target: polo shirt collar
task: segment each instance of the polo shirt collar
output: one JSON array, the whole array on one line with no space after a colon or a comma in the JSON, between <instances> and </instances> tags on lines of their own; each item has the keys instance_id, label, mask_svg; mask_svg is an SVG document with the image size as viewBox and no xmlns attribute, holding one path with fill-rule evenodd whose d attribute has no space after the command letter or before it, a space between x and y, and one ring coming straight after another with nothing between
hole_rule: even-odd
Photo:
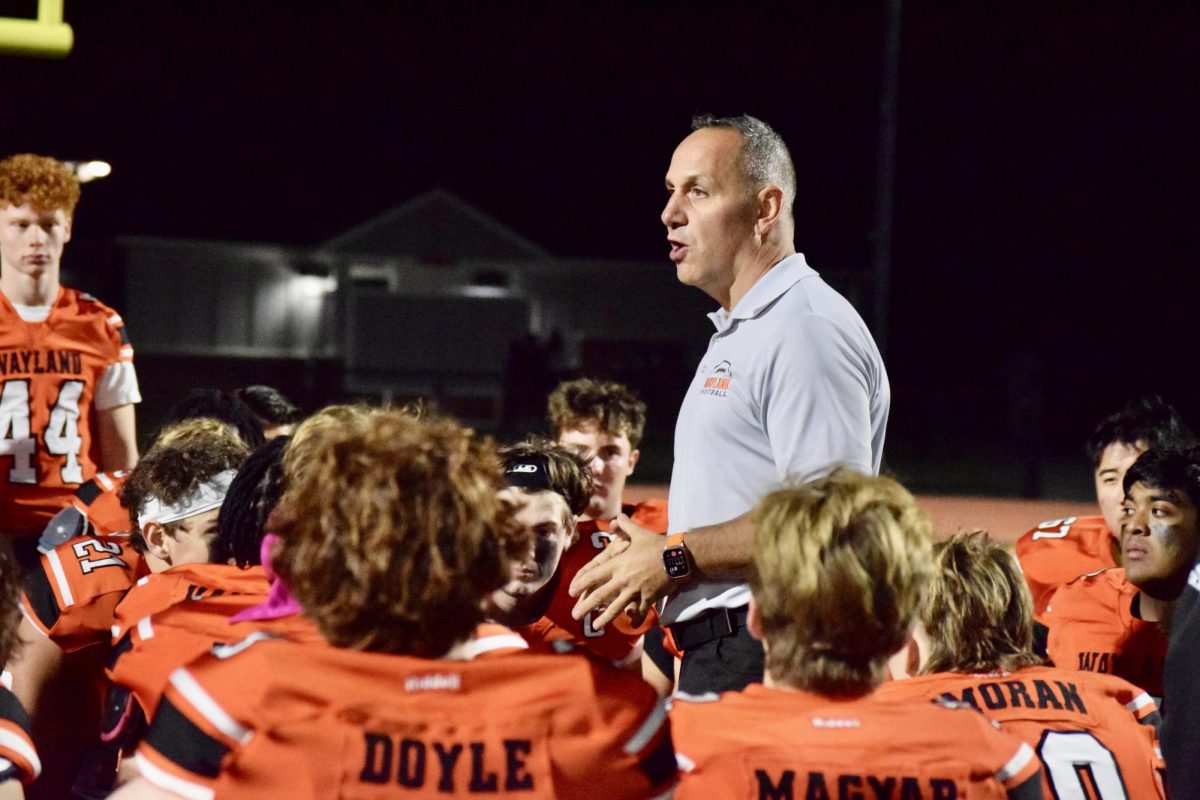
<instances>
[{"instance_id":1,"label":"polo shirt collar","mask_svg":"<svg viewBox=\"0 0 1200 800\"><path fill-rule=\"evenodd\" d=\"M719 332L725 330L738 320L753 318L774 302L802 278L819 274L807 264L802 253L796 253L784 259L773 266L754 283L734 308L729 311L721 308L707 315Z\"/></svg>"}]
</instances>

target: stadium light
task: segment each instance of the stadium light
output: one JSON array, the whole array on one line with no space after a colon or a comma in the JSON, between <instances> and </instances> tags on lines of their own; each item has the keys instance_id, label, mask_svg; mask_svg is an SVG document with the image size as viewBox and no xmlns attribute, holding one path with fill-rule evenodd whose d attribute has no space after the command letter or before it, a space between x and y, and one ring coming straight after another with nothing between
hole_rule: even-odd
<instances>
[{"instance_id":1,"label":"stadium light","mask_svg":"<svg viewBox=\"0 0 1200 800\"><path fill-rule=\"evenodd\" d=\"M86 183L109 176L113 170L109 162L93 160L80 162L74 161L64 162L74 173L80 183Z\"/></svg>"}]
</instances>

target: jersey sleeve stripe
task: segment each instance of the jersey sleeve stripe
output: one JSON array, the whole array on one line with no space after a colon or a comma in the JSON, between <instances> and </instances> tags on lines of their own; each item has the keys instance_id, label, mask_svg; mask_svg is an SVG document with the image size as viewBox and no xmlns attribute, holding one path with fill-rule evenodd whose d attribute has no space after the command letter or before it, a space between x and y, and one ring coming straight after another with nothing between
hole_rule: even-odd
<instances>
[{"instance_id":1,"label":"jersey sleeve stripe","mask_svg":"<svg viewBox=\"0 0 1200 800\"><path fill-rule=\"evenodd\" d=\"M188 800L212 800L216 792L211 788L182 779L166 771L159 767L139 752L136 761L139 771L149 782L160 788L178 795Z\"/></svg>"},{"instance_id":2,"label":"jersey sleeve stripe","mask_svg":"<svg viewBox=\"0 0 1200 800\"><path fill-rule=\"evenodd\" d=\"M168 698L164 698L160 703L145 739L146 745L167 763L200 778L215 778L220 773L221 765L230 749L226 744L205 731L186 715Z\"/></svg>"},{"instance_id":3,"label":"jersey sleeve stripe","mask_svg":"<svg viewBox=\"0 0 1200 800\"><path fill-rule=\"evenodd\" d=\"M1143 692L1137 696L1125 706L1128 710L1135 713L1149 706L1155 706L1154 702L1148 693Z\"/></svg>"},{"instance_id":4,"label":"jersey sleeve stripe","mask_svg":"<svg viewBox=\"0 0 1200 800\"><path fill-rule=\"evenodd\" d=\"M623 748L625 753L631 755L641 752L652 740L663 726L667 717L667 709L665 701L660 700L636 732L626 743Z\"/></svg>"},{"instance_id":5,"label":"jersey sleeve stripe","mask_svg":"<svg viewBox=\"0 0 1200 800\"><path fill-rule=\"evenodd\" d=\"M59 620L61 609L52 585L40 563L25 576L20 605L22 612L37 629L47 636Z\"/></svg>"},{"instance_id":6,"label":"jersey sleeve stripe","mask_svg":"<svg viewBox=\"0 0 1200 800\"><path fill-rule=\"evenodd\" d=\"M139 637L143 641L153 638L154 634L151 617L147 616L138 621L136 626Z\"/></svg>"},{"instance_id":7,"label":"jersey sleeve stripe","mask_svg":"<svg viewBox=\"0 0 1200 800\"><path fill-rule=\"evenodd\" d=\"M252 732L233 719L204 689L185 668L177 668L171 676L170 682L190 704L218 730L232 740L244 745L252 738Z\"/></svg>"},{"instance_id":8,"label":"jersey sleeve stripe","mask_svg":"<svg viewBox=\"0 0 1200 800\"><path fill-rule=\"evenodd\" d=\"M115 670L117 664L122 657L132 649L132 631L128 631L123 635L113 644L108 660L108 670ZM120 632L118 628L114 625L114 636Z\"/></svg>"},{"instance_id":9,"label":"jersey sleeve stripe","mask_svg":"<svg viewBox=\"0 0 1200 800\"><path fill-rule=\"evenodd\" d=\"M31 777L36 778L41 772L42 766L36 750L28 739L10 730L0 729L0 747L10 751L26 761L30 767L32 773Z\"/></svg>"},{"instance_id":10,"label":"jersey sleeve stripe","mask_svg":"<svg viewBox=\"0 0 1200 800\"><path fill-rule=\"evenodd\" d=\"M1001 784L1006 784L1021 773L1035 757L1035 753L1027 743L1022 743L1018 750L1000 770L996 772L996 778Z\"/></svg>"},{"instance_id":11,"label":"jersey sleeve stripe","mask_svg":"<svg viewBox=\"0 0 1200 800\"><path fill-rule=\"evenodd\" d=\"M462 651L465 659L470 660L483 654L506 648L528 649L528 643L520 636L516 634L499 634L473 640L465 644Z\"/></svg>"},{"instance_id":12,"label":"jersey sleeve stripe","mask_svg":"<svg viewBox=\"0 0 1200 800\"><path fill-rule=\"evenodd\" d=\"M73 605L75 601L62 564L57 552L53 550L45 556L53 573L55 582L59 590L59 595L62 599L62 604L64 608Z\"/></svg>"},{"instance_id":13,"label":"jersey sleeve stripe","mask_svg":"<svg viewBox=\"0 0 1200 800\"><path fill-rule=\"evenodd\" d=\"M91 479L84 483L76 490L75 495L85 506L89 506L102 494L102 489L95 479Z\"/></svg>"}]
</instances>

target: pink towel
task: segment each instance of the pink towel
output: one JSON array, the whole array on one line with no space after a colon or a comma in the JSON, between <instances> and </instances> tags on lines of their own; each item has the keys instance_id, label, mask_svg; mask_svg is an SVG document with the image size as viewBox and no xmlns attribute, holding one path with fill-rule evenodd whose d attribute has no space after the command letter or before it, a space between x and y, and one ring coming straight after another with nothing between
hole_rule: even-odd
<instances>
[{"instance_id":1,"label":"pink towel","mask_svg":"<svg viewBox=\"0 0 1200 800\"><path fill-rule=\"evenodd\" d=\"M264 536L260 551L262 565L271 584L266 600L262 603L245 610L230 618L231 623L244 621L276 619L303 612L300 604L292 595L286 584L275 574L270 565L270 556L273 546L280 538L275 534L269 533Z\"/></svg>"}]
</instances>

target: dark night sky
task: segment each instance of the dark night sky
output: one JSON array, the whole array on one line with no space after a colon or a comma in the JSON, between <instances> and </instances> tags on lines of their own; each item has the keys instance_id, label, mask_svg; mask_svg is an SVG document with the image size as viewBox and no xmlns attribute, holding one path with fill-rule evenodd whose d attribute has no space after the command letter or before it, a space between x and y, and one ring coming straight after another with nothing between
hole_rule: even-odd
<instances>
[{"instance_id":1,"label":"dark night sky","mask_svg":"<svg viewBox=\"0 0 1200 800\"><path fill-rule=\"evenodd\" d=\"M311 244L437 185L451 190L557 255L666 259L659 213L662 173L693 112L752 112L774 124L792 147L800 176L797 243L817 268L869 269L883 16L881 3L480 3L144 2L67 0L77 46L64 62L0 58L0 151L46 151L64 158L102 157L114 163L114 177L89 187L77 221L77 236L101 241L123 233ZM979 399L981 426L1003 419L1004 393L1024 364L1046 399L1048 436L1076 443L1101 413L1146 390L1166 391L1196 417L1200 396L1193 377L1200 354L1191 312L1196 302L1200 157L1195 130L1200 11L1145 10L1149 4L1071 4L907 3L904 11L889 366L897 393L895 424L917 437L927 430L917 418L942 390Z\"/></svg>"}]
</instances>

